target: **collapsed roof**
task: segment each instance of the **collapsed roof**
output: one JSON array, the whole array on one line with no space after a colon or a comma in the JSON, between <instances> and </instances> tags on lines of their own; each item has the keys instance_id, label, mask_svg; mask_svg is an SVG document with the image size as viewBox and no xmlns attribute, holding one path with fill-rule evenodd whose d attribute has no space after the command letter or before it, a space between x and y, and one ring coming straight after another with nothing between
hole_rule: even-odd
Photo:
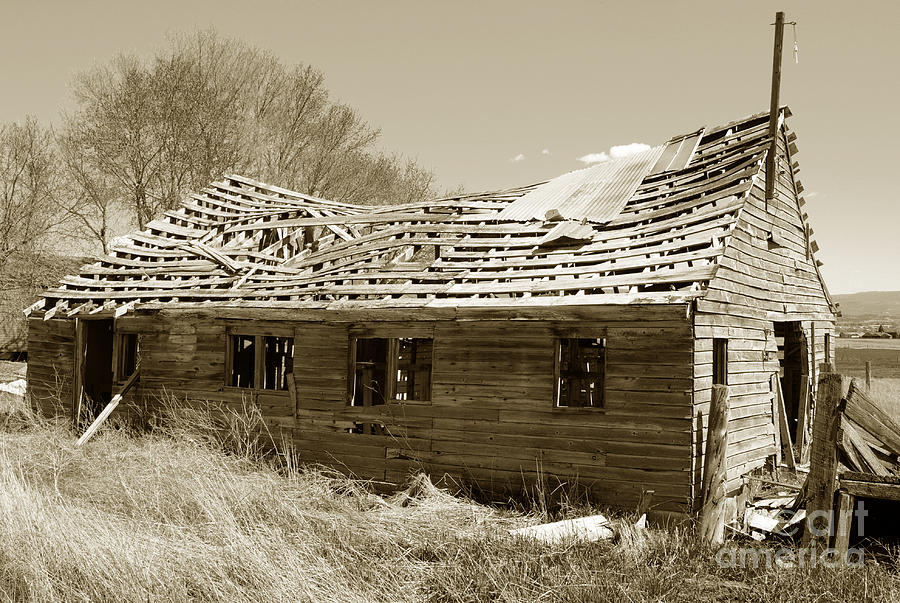
<instances>
[{"instance_id":1,"label":"collapsed roof","mask_svg":"<svg viewBox=\"0 0 900 603\"><path fill-rule=\"evenodd\" d=\"M767 112L732 123L676 137L665 144L629 158L610 161L542 183L503 191L464 195L414 204L372 207L328 201L234 175L214 183L139 232L116 240L100 261L82 267L79 276L67 276L35 306L60 316L114 310L117 316L139 305L256 305L322 308L356 306L455 306L551 304L669 303L701 296L715 270L754 181L761 174L769 142Z\"/></svg>"}]
</instances>

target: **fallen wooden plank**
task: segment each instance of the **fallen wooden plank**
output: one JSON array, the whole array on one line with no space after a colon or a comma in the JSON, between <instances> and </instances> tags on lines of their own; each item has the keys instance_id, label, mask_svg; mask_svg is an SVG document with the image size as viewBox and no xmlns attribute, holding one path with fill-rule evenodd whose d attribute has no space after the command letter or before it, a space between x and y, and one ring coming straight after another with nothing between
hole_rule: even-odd
<instances>
[{"instance_id":1,"label":"fallen wooden plank","mask_svg":"<svg viewBox=\"0 0 900 603\"><path fill-rule=\"evenodd\" d=\"M796 465L792 444L786 411L785 403L780 380L777 375L773 375L776 386L777 402L777 408L779 419L779 426L783 458L790 469L794 469Z\"/></svg>"},{"instance_id":2,"label":"fallen wooden plank","mask_svg":"<svg viewBox=\"0 0 900 603\"><path fill-rule=\"evenodd\" d=\"M792 496L785 496L763 499L753 502L752 506L759 508L784 508L791 507L796 499L796 495Z\"/></svg>"},{"instance_id":3,"label":"fallen wooden plank","mask_svg":"<svg viewBox=\"0 0 900 603\"><path fill-rule=\"evenodd\" d=\"M575 540L594 541L611 538L614 534L607 518L603 514L567 520L510 530L509 534L533 538L540 541L552 544L568 540Z\"/></svg>"},{"instance_id":4,"label":"fallen wooden plank","mask_svg":"<svg viewBox=\"0 0 900 603\"><path fill-rule=\"evenodd\" d=\"M857 472L867 472L866 464L857 451L850 438L849 434L845 430L840 434L839 445L841 450L845 455L849 470L850 469Z\"/></svg>"},{"instance_id":5,"label":"fallen wooden plank","mask_svg":"<svg viewBox=\"0 0 900 603\"><path fill-rule=\"evenodd\" d=\"M880 476L888 476L890 473L874 453L858 431L854 427L852 421L848 420L844 417L841 423L841 428L844 434L846 434L849 441L865 464L865 467L860 467L860 470L867 471Z\"/></svg>"},{"instance_id":6,"label":"fallen wooden plank","mask_svg":"<svg viewBox=\"0 0 900 603\"><path fill-rule=\"evenodd\" d=\"M749 509L746 519L746 523L750 528L771 533L776 531L777 527L781 523L777 517L772 517L768 514L753 511Z\"/></svg>"},{"instance_id":7,"label":"fallen wooden plank","mask_svg":"<svg viewBox=\"0 0 900 603\"><path fill-rule=\"evenodd\" d=\"M128 379L116 395L110 401L107 405L76 443L76 447L80 447L92 437L103 423L111 414L138 379L139 370L136 370Z\"/></svg>"},{"instance_id":8,"label":"fallen wooden plank","mask_svg":"<svg viewBox=\"0 0 900 603\"><path fill-rule=\"evenodd\" d=\"M847 396L846 415L857 425L868 432L893 454L900 455L900 427L869 395L859 384L855 378L851 383Z\"/></svg>"}]
</instances>

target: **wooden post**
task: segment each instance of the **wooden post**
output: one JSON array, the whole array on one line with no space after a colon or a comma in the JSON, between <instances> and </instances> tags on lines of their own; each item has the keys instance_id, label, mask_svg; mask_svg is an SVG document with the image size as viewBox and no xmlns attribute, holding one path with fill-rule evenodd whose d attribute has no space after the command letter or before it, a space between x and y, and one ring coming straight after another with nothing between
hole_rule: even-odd
<instances>
[{"instance_id":1,"label":"wooden post","mask_svg":"<svg viewBox=\"0 0 900 603\"><path fill-rule=\"evenodd\" d=\"M702 541L715 547L724 543L725 508L725 480L727 467L726 456L728 436L729 390L726 385L713 385L706 441L703 480L703 504L700 515L700 534Z\"/></svg>"},{"instance_id":2,"label":"wooden post","mask_svg":"<svg viewBox=\"0 0 900 603\"><path fill-rule=\"evenodd\" d=\"M812 544L821 549L827 548L833 523L834 495L836 489L837 467L837 440L841 414L843 410L841 402L842 388L842 377L838 374L829 372L821 375L818 387L817 406L814 421L808 482L807 522L803 540L804 545Z\"/></svg>"},{"instance_id":3,"label":"wooden post","mask_svg":"<svg viewBox=\"0 0 900 603\"><path fill-rule=\"evenodd\" d=\"M848 551L854 501L855 497L840 489L837 496L836 515L836 529L834 547L840 553L845 556Z\"/></svg>"},{"instance_id":4,"label":"wooden post","mask_svg":"<svg viewBox=\"0 0 900 603\"><path fill-rule=\"evenodd\" d=\"M811 356L810 359L811 383L817 383L817 370L818 366L817 362L816 335L816 326L814 320L811 324L810 332L812 343L810 347ZM826 353L825 363L830 361Z\"/></svg>"},{"instance_id":5,"label":"wooden post","mask_svg":"<svg viewBox=\"0 0 900 603\"><path fill-rule=\"evenodd\" d=\"M774 197L776 174L776 163L778 122L783 40L784 12L776 12L772 79L769 128L770 146L767 157L766 172L766 203Z\"/></svg>"},{"instance_id":6,"label":"wooden post","mask_svg":"<svg viewBox=\"0 0 900 603\"><path fill-rule=\"evenodd\" d=\"M871 361L865 361L865 373L866 387L867 391L871 391L872 372Z\"/></svg>"}]
</instances>

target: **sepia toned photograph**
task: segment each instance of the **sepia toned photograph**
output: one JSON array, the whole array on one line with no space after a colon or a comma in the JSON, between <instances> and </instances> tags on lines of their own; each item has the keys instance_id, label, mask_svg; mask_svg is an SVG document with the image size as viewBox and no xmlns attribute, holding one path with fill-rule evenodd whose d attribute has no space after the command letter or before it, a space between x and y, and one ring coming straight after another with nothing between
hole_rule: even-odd
<instances>
[{"instance_id":1,"label":"sepia toned photograph","mask_svg":"<svg viewBox=\"0 0 900 603\"><path fill-rule=\"evenodd\" d=\"M0 0L0 601L597 602L900 601L900 212L895 182L900 5L875 0L758 2L566 0L426 1Z\"/></svg>"}]
</instances>

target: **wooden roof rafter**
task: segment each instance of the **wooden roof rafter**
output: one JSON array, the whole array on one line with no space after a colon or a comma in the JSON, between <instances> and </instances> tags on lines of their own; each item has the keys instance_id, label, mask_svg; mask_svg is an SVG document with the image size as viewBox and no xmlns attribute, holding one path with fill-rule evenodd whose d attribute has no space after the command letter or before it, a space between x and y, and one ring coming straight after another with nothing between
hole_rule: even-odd
<instances>
[{"instance_id":1,"label":"wooden roof rafter","mask_svg":"<svg viewBox=\"0 0 900 603\"><path fill-rule=\"evenodd\" d=\"M674 295L699 296L714 273L766 155L766 113L717 128L705 129L693 142L688 165L647 175L616 216L603 224L574 224L560 229L560 221L508 220L499 215L524 194L539 195L542 183L502 191L464 195L398 206L366 207L320 199L233 175L188 198L183 206L148 224L148 229L116 243L108 257L83 269L81 276L64 278L59 289L47 292L45 308L55 306L57 300L70 300L69 307L137 302L137 308L155 298L219 304L264 304L283 299L299 305L321 300L382 304L387 300L414 305L480 303L500 299L520 301L548 296L574 297L595 302L605 296L632 295L636 299L672 300ZM555 229L578 234L566 237L548 236Z\"/></svg>"}]
</instances>

